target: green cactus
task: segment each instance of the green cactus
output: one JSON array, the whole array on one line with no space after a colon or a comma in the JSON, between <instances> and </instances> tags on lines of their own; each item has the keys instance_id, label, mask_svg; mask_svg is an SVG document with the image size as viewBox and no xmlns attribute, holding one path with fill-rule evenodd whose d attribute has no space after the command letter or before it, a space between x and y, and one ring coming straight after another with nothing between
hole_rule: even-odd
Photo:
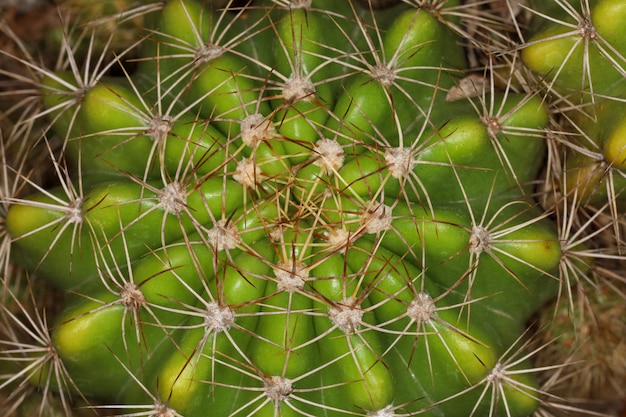
<instances>
[{"instance_id":1,"label":"green cactus","mask_svg":"<svg viewBox=\"0 0 626 417\"><path fill-rule=\"evenodd\" d=\"M623 119L625 112L624 101L624 81L626 73L625 43L622 34L623 28L616 26L626 15L626 4L619 0L598 0L585 2L559 1L541 12L536 31L522 50L523 60L530 69L542 77L552 87L547 91L559 101L560 112L567 125L563 128L569 133L566 160L564 164L563 193L584 203L598 207L609 202L613 207L613 215L618 216L616 206L624 207L624 196L621 190L625 188L624 159ZM538 9L544 7L546 3L536 1Z\"/></svg>"},{"instance_id":2,"label":"green cactus","mask_svg":"<svg viewBox=\"0 0 626 417\"><path fill-rule=\"evenodd\" d=\"M553 104L555 118L549 133L555 140L551 149L555 162L551 168L550 199L543 206L552 207L557 212L564 258L560 275L573 285L555 301L552 308L542 314L541 322L545 329L540 337L545 341L560 333L560 337L538 355L537 365L575 361L580 357L586 357L576 371L558 371L550 383L550 390L560 396L579 396L596 400L595 409L613 415L622 405L615 406L614 401L619 403L618 394L610 396L612 386L619 393L626 372L619 362L611 362L611 356L620 357L624 354L620 340L607 337L606 322L619 333L624 321L622 315L611 310L612 298L622 299L625 287L617 282L624 272L623 266L624 202L624 141L622 131L626 109L623 103L626 47L619 22L623 20L626 9L626 2L617 0L573 1L531 2L535 14L529 39L520 47L524 62L538 77L547 101ZM594 361L611 364L605 373L593 365ZM596 369L593 374L586 369Z\"/></svg>"},{"instance_id":3,"label":"green cactus","mask_svg":"<svg viewBox=\"0 0 626 417\"><path fill-rule=\"evenodd\" d=\"M555 124L552 103L540 94L515 87L512 74L502 89L495 88L496 67L486 85L463 89L471 69L466 49L511 48L511 43L499 39L495 11L485 21L487 41L472 39L458 14L470 9L459 1L405 1L379 11L350 0L262 1L241 5L185 0L173 0L142 6L147 38L118 53L110 63L49 69L35 67L42 107L35 118L49 120L44 132L60 142L49 148L54 184L39 184L16 166L10 177L29 186L29 194L14 186L2 199L5 243L11 250L3 274L18 265L63 293L63 306L50 325L34 321L22 326L27 334L45 328L35 342L45 347L28 353L5 350L1 359L21 358L28 366L14 371L0 389L25 381L36 389L57 391L68 414L70 397L91 401L96 409L162 417L241 416L528 416L561 404L543 390L537 374L551 366L534 366L528 323L545 304L566 293L575 277L586 276L598 256L586 239L569 236L556 207L547 209L536 200L536 183L545 160L554 156L545 135ZM536 22L554 11L567 10L570 4L559 0L556 8L535 8L534 33L519 49L525 64L540 75L555 96L565 98L575 79L585 88L581 108L593 108L600 124L586 123L608 165L623 169L623 141L612 121L623 112L621 102L604 99L620 82L620 47L612 37L606 66L544 63L549 69L532 65L546 49L578 51L564 33ZM582 174L568 172L563 184L587 203L593 192L575 185ZM9 324L32 315L14 293L8 294L20 315L5 307ZM583 129L585 117L563 112L564 117ZM616 202L624 185L612 180L610 197ZM141 56L130 71L124 55ZM20 153L23 159L43 146L41 142ZM581 158L596 155L571 146Z\"/></svg>"}]
</instances>

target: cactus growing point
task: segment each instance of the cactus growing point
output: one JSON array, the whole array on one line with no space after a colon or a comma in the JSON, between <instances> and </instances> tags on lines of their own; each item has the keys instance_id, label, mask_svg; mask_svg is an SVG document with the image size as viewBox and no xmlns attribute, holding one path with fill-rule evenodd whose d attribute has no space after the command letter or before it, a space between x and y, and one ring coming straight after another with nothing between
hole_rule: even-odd
<instances>
[{"instance_id":1,"label":"cactus growing point","mask_svg":"<svg viewBox=\"0 0 626 417\"><path fill-rule=\"evenodd\" d=\"M145 7L147 36L103 67L123 69L82 74L77 68L40 70L41 115L50 118L49 133L60 141L50 152L57 178L55 186L33 185L33 194L6 196L5 230L11 241L11 260L64 293L64 305L50 329L45 360L29 379L36 386L103 402L103 407L158 416L369 416L528 416L546 404L529 348L527 323L539 309L570 285L562 269L569 252L586 248L563 237L558 223L535 201L535 184L548 149L545 133L554 119L542 96L517 89L511 83L450 99L470 71L464 41L475 48L486 46L469 40L456 12L467 6L458 1L405 1L380 11L351 1L258 1L243 5L187 0L171 0ZM601 143L609 164L621 170L623 147L620 136ZM565 63L553 78L545 80L564 96L571 70ZM533 38L522 49L522 58L532 67L534 48L551 46ZM595 106L606 91L598 79L591 92ZM122 59L130 51L140 56L132 65ZM584 273L590 266L582 262L568 263Z\"/></svg>"}]
</instances>

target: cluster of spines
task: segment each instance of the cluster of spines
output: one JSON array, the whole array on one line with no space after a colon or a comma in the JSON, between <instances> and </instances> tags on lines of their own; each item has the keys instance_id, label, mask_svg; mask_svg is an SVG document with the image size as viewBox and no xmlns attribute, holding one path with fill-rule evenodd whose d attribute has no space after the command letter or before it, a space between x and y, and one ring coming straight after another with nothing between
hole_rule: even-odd
<instances>
[{"instance_id":1,"label":"cluster of spines","mask_svg":"<svg viewBox=\"0 0 626 417\"><path fill-rule=\"evenodd\" d=\"M558 1L551 2L530 2L528 9L530 29L517 47L524 63L533 72L527 72L526 80L551 108L551 124L547 132L549 157L540 189L539 200L545 209L551 211L558 225L563 254L560 271L561 282L567 283L551 308L546 308L540 318L540 341L552 343L537 357L537 364L560 362L578 363L575 368L561 370L545 381L547 389L564 396L592 399L592 407L600 412L612 413L623 406L619 399L624 391L616 388L624 377L624 366L604 349L619 351L624 347L613 338L613 331L621 332L624 320L615 315L613 300L623 300L624 244L624 191L623 148L619 138L620 120L624 115L623 97L626 63L623 44L614 25L622 19L626 4L619 1ZM609 370L599 363L611 363ZM601 395L595 388L605 386ZM605 330L610 320L611 331Z\"/></svg>"}]
</instances>

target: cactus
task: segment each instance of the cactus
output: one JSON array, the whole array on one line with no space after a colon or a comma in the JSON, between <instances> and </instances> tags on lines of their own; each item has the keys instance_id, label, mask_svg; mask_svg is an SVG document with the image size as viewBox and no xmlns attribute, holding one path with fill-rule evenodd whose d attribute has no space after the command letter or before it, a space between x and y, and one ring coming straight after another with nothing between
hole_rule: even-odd
<instances>
[{"instance_id":1,"label":"cactus","mask_svg":"<svg viewBox=\"0 0 626 417\"><path fill-rule=\"evenodd\" d=\"M532 18L522 30L520 11L508 3L504 14L494 3L407 0L378 8L378 3L327 0L231 2L172 0L145 4L119 13L103 27L89 24L72 46L72 31L66 30L57 66L51 68L11 55L31 72L37 93L26 91L20 106L26 126L38 125L40 136L14 130L4 141L0 268L4 285L2 361L9 363L0 380L0 390L16 390L12 404L20 405L32 389L44 393L37 411L43 417L56 401L65 416L79 403L96 412L165 417L236 416L508 416L552 415L564 410L594 414L549 391L546 372L561 373L569 359L545 363L535 358L559 345L540 339L529 324L537 314L574 309L574 294L609 262L623 261L620 225L623 153L619 126L612 124L625 111L616 91L623 76L621 47L613 29L594 28L588 38L609 65L601 65L588 47L582 52L558 26L576 7L564 0L534 5ZM600 193L577 158L598 157L614 172ZM115 19L145 25L137 39L113 50ZM583 64L540 62L550 68L535 66L550 48ZM593 8L613 15L625 2L601 0ZM46 156L50 167L34 169L46 182L30 175L31 158ZM40 283L63 302L45 303L34 289ZM613 236L607 249L596 247L599 234ZM579 132L594 149L567 139ZM26 286L12 278L24 273ZM608 212L611 221L598 226Z\"/></svg>"}]
</instances>

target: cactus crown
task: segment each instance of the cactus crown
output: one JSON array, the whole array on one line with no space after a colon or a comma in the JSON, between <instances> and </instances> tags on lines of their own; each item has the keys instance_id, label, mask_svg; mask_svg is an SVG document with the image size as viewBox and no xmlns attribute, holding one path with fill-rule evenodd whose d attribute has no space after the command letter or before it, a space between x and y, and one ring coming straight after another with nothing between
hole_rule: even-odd
<instances>
[{"instance_id":1,"label":"cactus crown","mask_svg":"<svg viewBox=\"0 0 626 417\"><path fill-rule=\"evenodd\" d=\"M527 324L548 301L570 297L599 270L602 260L622 261L621 240L606 251L595 248L598 232L590 232L608 212L613 218L598 230L619 232L623 151L619 137L590 126L589 117L607 121L621 111L621 101L605 98L623 75L620 45L596 19L612 1L602 0L578 9L567 1L532 9L530 21L513 3L442 1L361 2L328 0L235 2L171 0L136 6L89 26L77 38L67 29L57 65L49 67L6 53L30 71L37 93L27 92L17 109L43 132L26 145L18 145L19 129L2 141L3 180L0 264L6 290L3 314L7 329L17 326L29 341L7 330L0 359L28 364L0 378L0 388L42 389L41 417L50 391L59 394L62 409L69 417L72 401L94 402L89 408L163 417L230 416L513 416L542 415L574 407L548 390L544 371L563 372L563 364L538 365L537 358L553 344L536 342ZM11 289L20 270L48 284L64 299L50 326L31 292L26 298ZM30 176L30 159L44 148L54 179L50 185ZM536 49L571 41L561 63L542 69ZM110 51L129 24L140 39ZM571 124L589 139L564 140ZM606 178L603 190L580 178ZM581 65L568 63L585 44ZM548 191L536 187L541 176L549 176ZM604 68L594 64L595 54L611 64ZM591 171L580 159L594 160ZM113 34L105 22L120 25Z\"/></svg>"}]
</instances>

